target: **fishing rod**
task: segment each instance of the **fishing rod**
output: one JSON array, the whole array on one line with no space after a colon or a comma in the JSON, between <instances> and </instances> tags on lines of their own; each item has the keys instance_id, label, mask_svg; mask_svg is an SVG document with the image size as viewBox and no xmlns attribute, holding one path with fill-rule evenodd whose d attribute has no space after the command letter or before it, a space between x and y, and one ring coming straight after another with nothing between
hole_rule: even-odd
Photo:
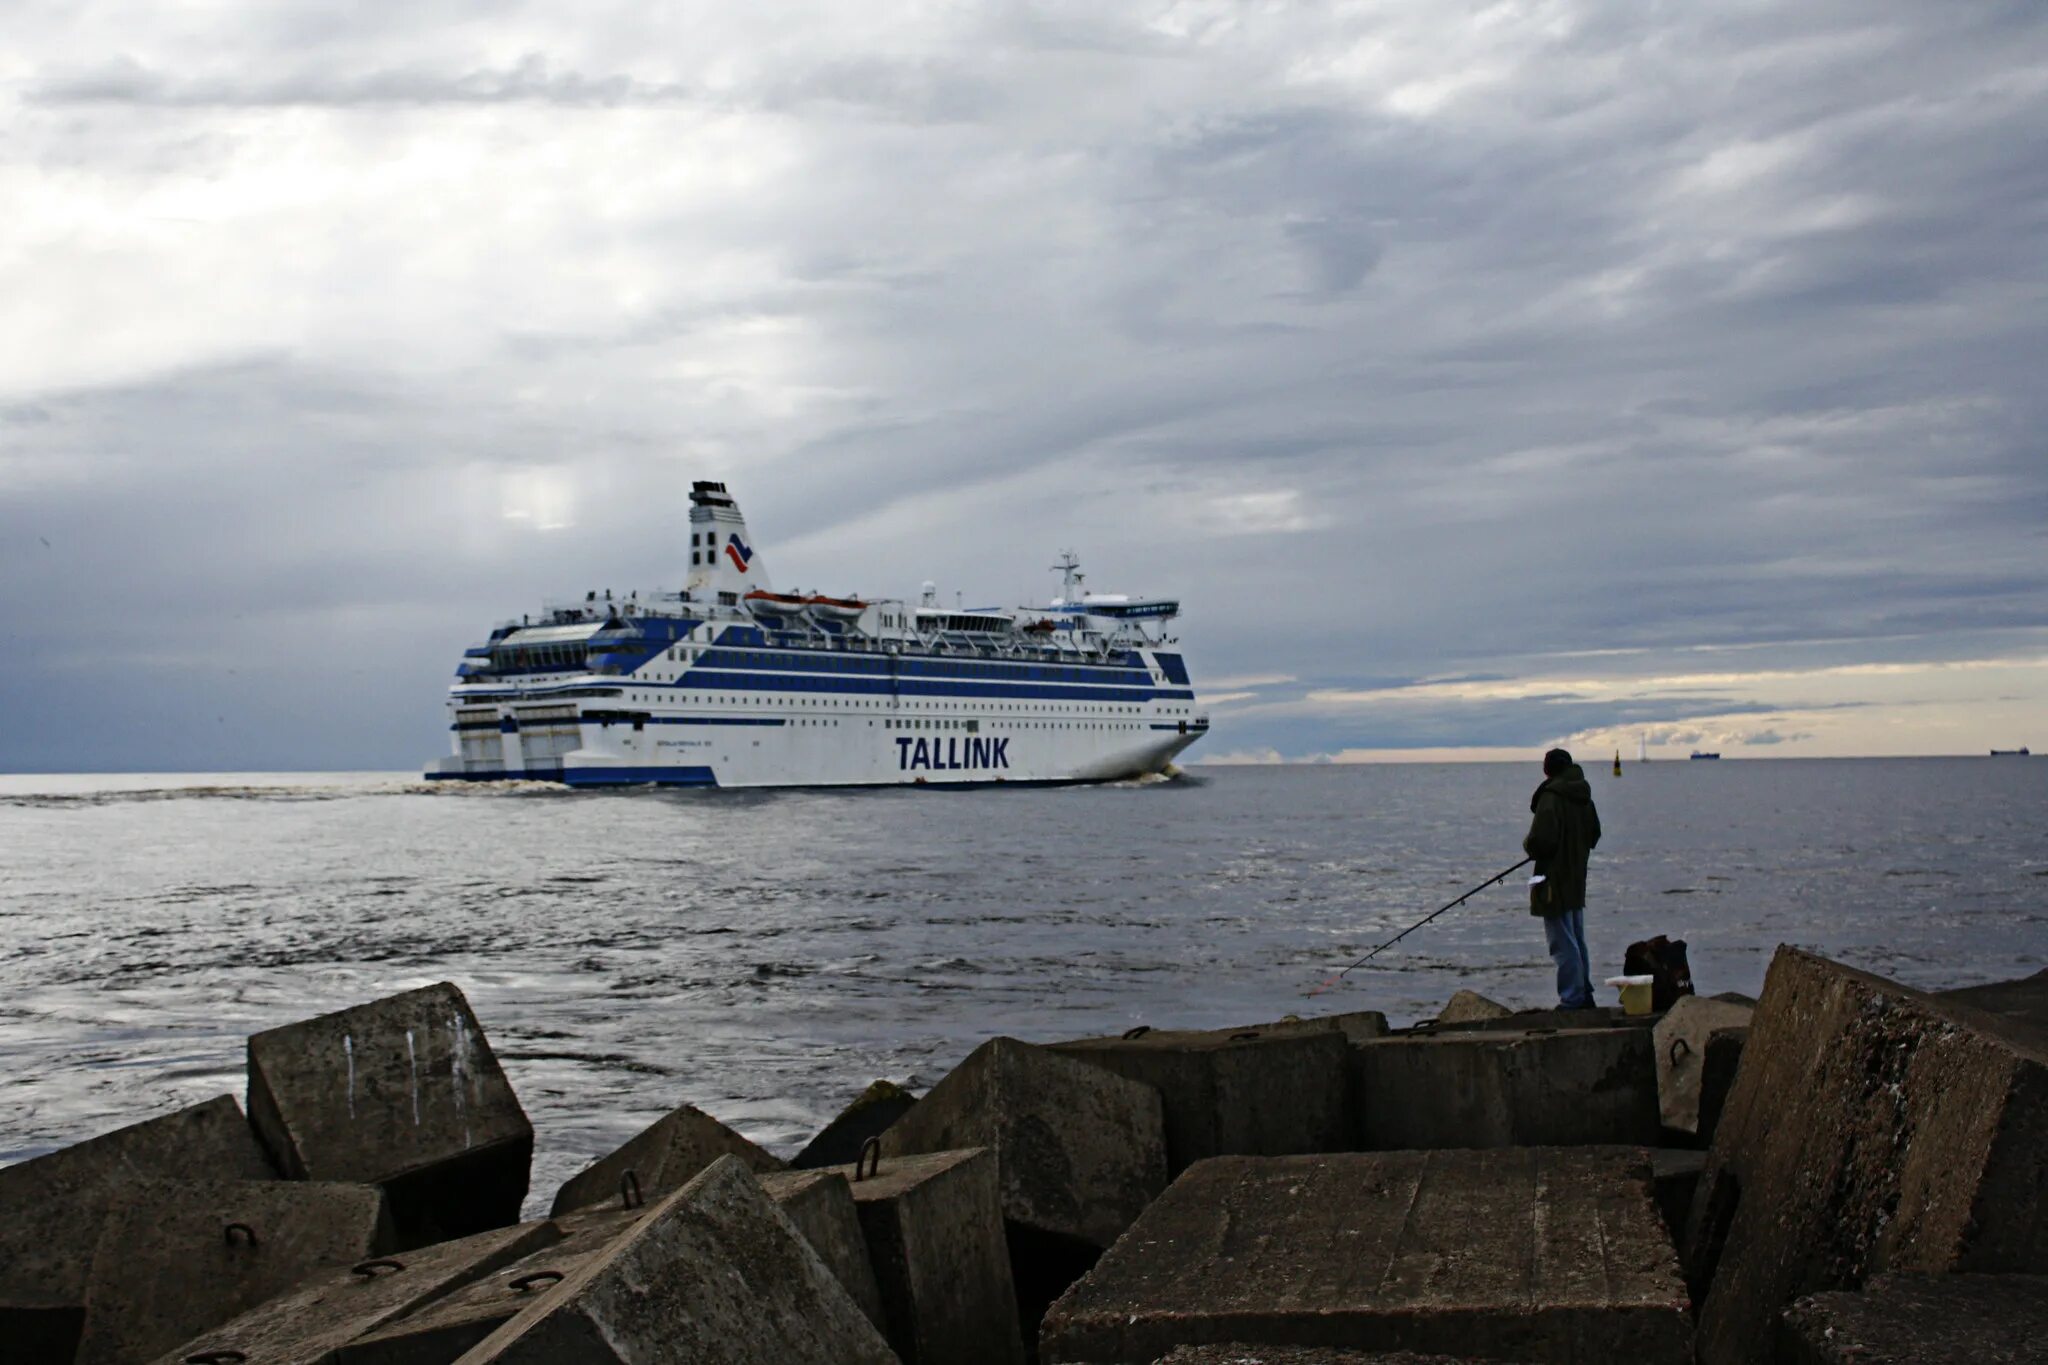
<instances>
[{"instance_id":1,"label":"fishing rod","mask_svg":"<svg viewBox=\"0 0 2048 1365\"><path fill-rule=\"evenodd\" d=\"M1303 994L1309 998L1335 988L1347 974L1365 964L1378 954L1444 913L1456 907L1480 892L1504 880L1513 873L1534 861L1533 857L1526 857L1519 862L1482 882L1403 930L1392 938L1374 948L1349 966Z\"/></svg>"}]
</instances>

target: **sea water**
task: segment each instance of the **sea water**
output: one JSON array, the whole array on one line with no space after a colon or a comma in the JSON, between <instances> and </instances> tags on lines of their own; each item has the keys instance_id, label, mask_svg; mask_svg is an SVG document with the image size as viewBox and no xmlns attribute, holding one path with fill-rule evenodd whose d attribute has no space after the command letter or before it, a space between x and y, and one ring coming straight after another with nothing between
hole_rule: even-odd
<instances>
[{"instance_id":1,"label":"sea water","mask_svg":"<svg viewBox=\"0 0 2048 1365\"><path fill-rule=\"evenodd\" d=\"M1522 1006L1554 1001L1553 974L1521 871L1416 933L1325 995L1303 994L1381 940L1519 858L1539 769L1531 764L1193 768L1183 780L1057 789L587 793L537 785L425 785L404 774L0 778L0 1162L16 1160L243 1085L244 1038L251 1032L445 978L465 990L538 1131L533 1202L542 1207L560 1180L680 1102L696 1104L785 1155L877 1076L926 1086L989 1035L1052 1040L1151 1026L1227 1026L1305 1012L1379 1008L1400 1022L1428 1015L1461 986ZM1606 834L1592 863L1586 925L1597 977L1618 974L1627 942L1661 932L1687 941L1700 990L1757 992L1775 946L1793 942L1914 985L1937 988L2030 974L2048 958L2048 760L1990 759L1632 762L1619 779L1588 765Z\"/></svg>"}]
</instances>

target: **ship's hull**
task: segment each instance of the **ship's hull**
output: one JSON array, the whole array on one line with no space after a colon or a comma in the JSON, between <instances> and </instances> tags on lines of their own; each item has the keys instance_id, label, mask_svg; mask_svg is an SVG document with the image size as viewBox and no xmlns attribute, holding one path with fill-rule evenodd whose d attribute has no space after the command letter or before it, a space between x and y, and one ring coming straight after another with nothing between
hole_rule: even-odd
<instances>
[{"instance_id":1,"label":"ship's hull","mask_svg":"<svg viewBox=\"0 0 2048 1365\"><path fill-rule=\"evenodd\" d=\"M501 733L498 758L451 756L425 774L431 780L546 781L575 786L659 785L737 787L822 786L976 786L1015 783L1083 783L1121 780L1163 771L1207 726L1135 722L1109 730L1034 730L1027 727L892 733L862 718L855 726L816 716L738 724L725 718L656 717L636 732L630 725L584 726L596 732L574 749L529 761L520 751L518 733Z\"/></svg>"}]
</instances>

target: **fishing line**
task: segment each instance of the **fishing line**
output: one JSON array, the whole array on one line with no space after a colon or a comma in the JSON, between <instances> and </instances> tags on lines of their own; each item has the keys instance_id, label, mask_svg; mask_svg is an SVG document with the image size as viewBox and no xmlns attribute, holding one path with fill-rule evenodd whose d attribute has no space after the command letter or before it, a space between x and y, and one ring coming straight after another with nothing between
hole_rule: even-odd
<instances>
[{"instance_id":1,"label":"fishing line","mask_svg":"<svg viewBox=\"0 0 2048 1365\"><path fill-rule=\"evenodd\" d=\"M1454 908L1480 892L1504 880L1513 873L1535 860L1526 856L1523 860L1478 884L1452 901L1447 903L1370 951L1341 971L1302 993L1307 997L1313 997L1335 988L1352 971L1364 965L1381 952L1449 910Z\"/></svg>"}]
</instances>

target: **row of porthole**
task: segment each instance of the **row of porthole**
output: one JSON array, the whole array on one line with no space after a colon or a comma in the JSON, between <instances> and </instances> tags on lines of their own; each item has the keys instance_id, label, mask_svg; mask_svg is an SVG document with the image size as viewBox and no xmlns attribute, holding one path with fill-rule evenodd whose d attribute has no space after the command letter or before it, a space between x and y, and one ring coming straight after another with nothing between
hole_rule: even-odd
<instances>
[{"instance_id":1,"label":"row of porthole","mask_svg":"<svg viewBox=\"0 0 2048 1365\"><path fill-rule=\"evenodd\" d=\"M787 706L793 701L804 705L802 699L744 697L734 694L648 694L632 693L623 699L650 704L667 703L689 705L735 705L749 703L765 706ZM1143 706L1121 705L1073 706L1066 709L1091 714L1144 714ZM983 710L992 715L1008 715L1028 708L998 704L970 704L976 710ZM958 709L959 703L907 702L894 709ZM837 702L836 706L868 709L884 709L881 702L853 700ZM1185 714L1188 708L1157 708L1157 714ZM809 703L823 706L825 702Z\"/></svg>"}]
</instances>

